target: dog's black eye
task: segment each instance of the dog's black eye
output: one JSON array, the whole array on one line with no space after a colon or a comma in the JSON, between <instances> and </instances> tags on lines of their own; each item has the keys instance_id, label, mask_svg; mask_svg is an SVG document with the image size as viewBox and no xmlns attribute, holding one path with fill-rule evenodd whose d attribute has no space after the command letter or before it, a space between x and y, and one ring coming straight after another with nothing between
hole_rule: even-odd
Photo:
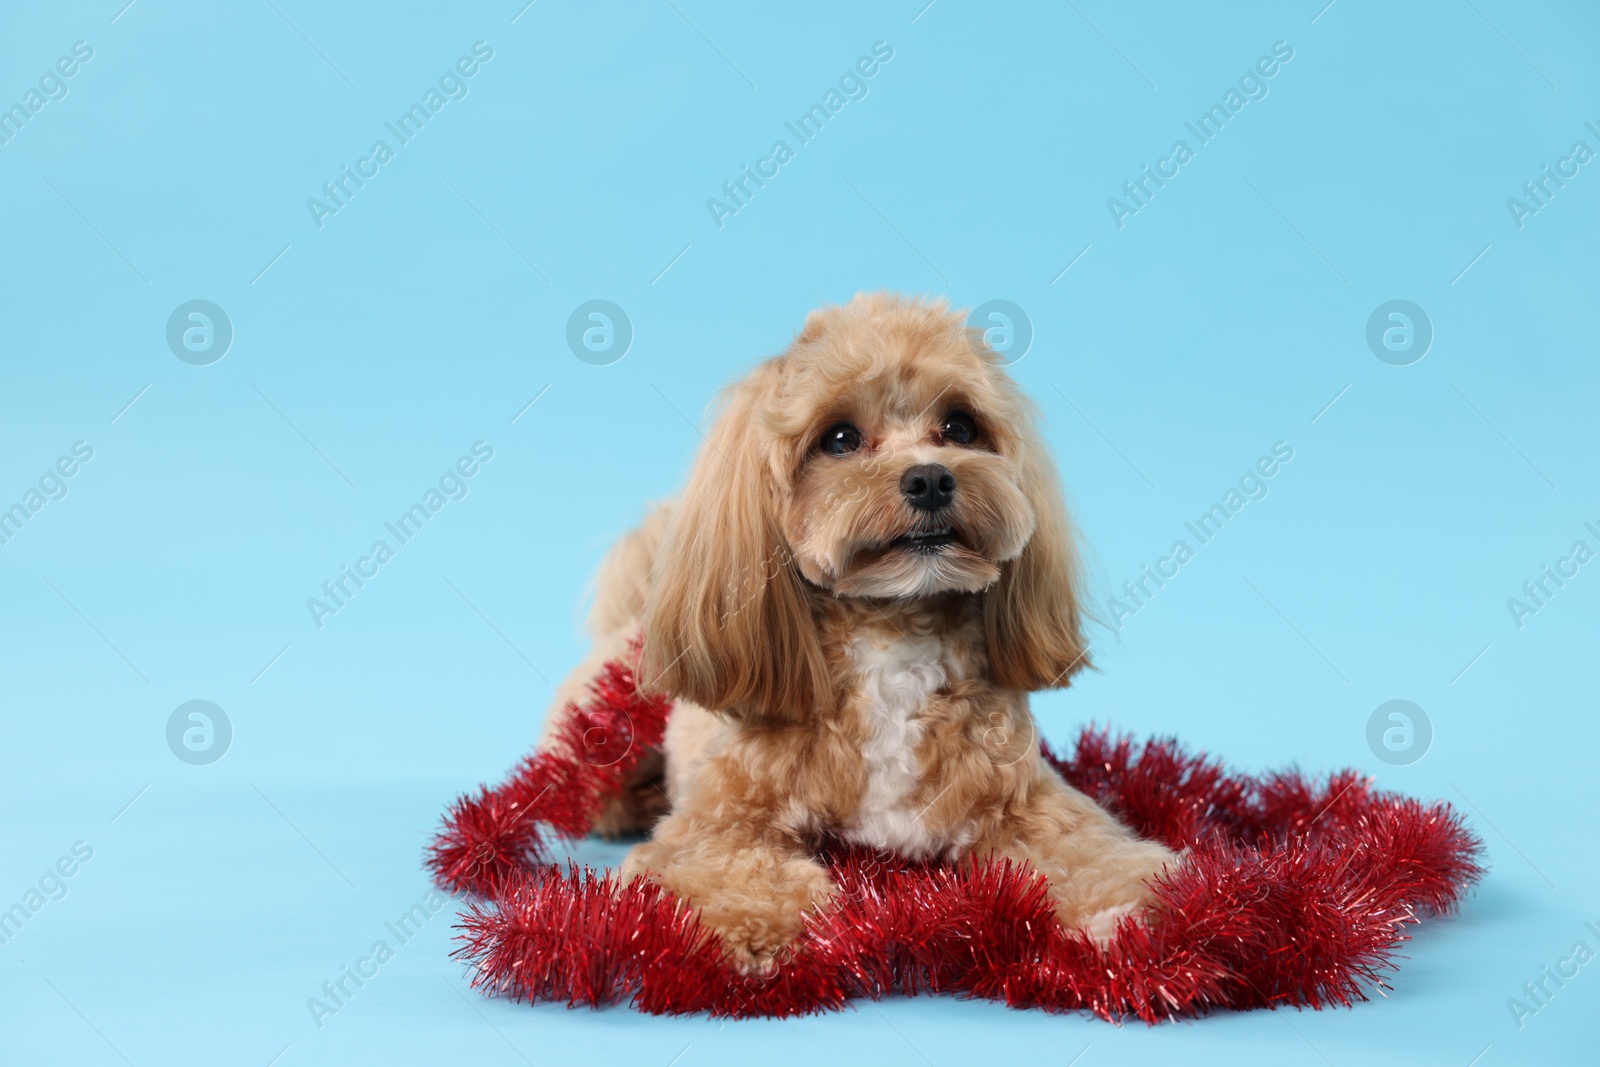
<instances>
[{"instance_id":1,"label":"dog's black eye","mask_svg":"<svg viewBox=\"0 0 1600 1067\"><path fill-rule=\"evenodd\" d=\"M855 426L847 423L839 423L825 431L819 443L823 450L833 455L842 456L858 450L862 444L862 436Z\"/></svg>"},{"instance_id":2,"label":"dog's black eye","mask_svg":"<svg viewBox=\"0 0 1600 1067\"><path fill-rule=\"evenodd\" d=\"M946 443L957 444L971 444L977 439L978 433L976 424L971 416L963 412L953 412L946 416L940 430L940 435Z\"/></svg>"}]
</instances>

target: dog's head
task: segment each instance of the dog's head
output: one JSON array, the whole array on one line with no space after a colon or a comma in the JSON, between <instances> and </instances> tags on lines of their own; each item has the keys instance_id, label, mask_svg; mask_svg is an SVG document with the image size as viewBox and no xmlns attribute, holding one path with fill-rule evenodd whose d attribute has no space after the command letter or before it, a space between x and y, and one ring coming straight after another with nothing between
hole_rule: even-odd
<instances>
[{"instance_id":1,"label":"dog's head","mask_svg":"<svg viewBox=\"0 0 1600 1067\"><path fill-rule=\"evenodd\" d=\"M709 708L794 722L833 705L833 691L811 610L812 597L917 599L963 594L981 596L992 679L1005 688L1031 690L1063 685L1087 660L1079 609L1074 538L1051 461L1034 428L1032 408L964 317L941 304L864 294L847 305L814 311L790 349L733 386L689 481L655 567L646 615L643 678L649 686Z\"/></svg>"}]
</instances>

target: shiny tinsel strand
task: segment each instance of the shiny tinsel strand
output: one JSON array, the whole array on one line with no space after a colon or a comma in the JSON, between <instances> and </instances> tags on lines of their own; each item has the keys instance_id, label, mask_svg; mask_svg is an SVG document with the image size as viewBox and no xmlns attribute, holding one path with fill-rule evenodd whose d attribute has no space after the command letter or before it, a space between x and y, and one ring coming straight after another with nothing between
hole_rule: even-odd
<instances>
[{"instance_id":1,"label":"shiny tinsel strand","mask_svg":"<svg viewBox=\"0 0 1600 1067\"><path fill-rule=\"evenodd\" d=\"M1347 1006L1386 986L1393 950L1422 916L1450 912L1480 875L1480 843L1451 808L1382 791L1352 771L1319 782L1293 770L1257 777L1230 774L1223 764L1162 737L1141 743L1103 729L1086 729L1069 754L1042 753L1066 780L1112 810L1139 833L1184 851L1181 862L1159 879L1148 923L1125 921L1104 949L1058 925L1042 877L1003 859L944 867L840 847L824 852L837 892L807 916L805 932L771 975L740 975L724 965L717 940L684 905L650 884L547 863L547 837L579 837L647 749L660 743L670 704L639 693L626 664L610 663L570 718L553 751L533 754L504 784L456 801L430 851L429 864L439 884L480 897L462 916L459 957L471 963L475 987L513 998L593 1007L624 1003L653 1014L709 1013L727 1017L790 1016L837 1009L852 999L939 992L997 1000L1010 1005L1156 1022L1221 1009Z\"/></svg>"}]
</instances>

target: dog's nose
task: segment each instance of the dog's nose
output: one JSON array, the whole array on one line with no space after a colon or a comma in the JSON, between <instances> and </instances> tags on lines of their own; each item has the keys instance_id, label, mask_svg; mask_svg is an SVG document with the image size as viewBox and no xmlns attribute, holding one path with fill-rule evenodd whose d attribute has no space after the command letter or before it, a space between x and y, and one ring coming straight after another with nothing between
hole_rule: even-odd
<instances>
[{"instance_id":1,"label":"dog's nose","mask_svg":"<svg viewBox=\"0 0 1600 1067\"><path fill-rule=\"evenodd\" d=\"M923 464L909 468L904 474L900 482L901 491L910 505L919 510L934 512L950 504L953 498L955 480L951 471L941 464Z\"/></svg>"}]
</instances>

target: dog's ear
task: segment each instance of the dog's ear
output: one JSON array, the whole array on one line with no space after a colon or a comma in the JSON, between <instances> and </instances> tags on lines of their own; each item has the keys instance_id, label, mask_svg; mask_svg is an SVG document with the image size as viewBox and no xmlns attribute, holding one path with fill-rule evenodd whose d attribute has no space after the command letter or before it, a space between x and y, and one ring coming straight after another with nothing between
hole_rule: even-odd
<instances>
[{"instance_id":1,"label":"dog's ear","mask_svg":"<svg viewBox=\"0 0 1600 1067\"><path fill-rule=\"evenodd\" d=\"M984 593L984 617L987 647L994 681L1005 688L1029 691L1067 686L1072 675L1090 664L1084 632L1076 531L1068 515L1056 472L1046 447L1026 411L1019 411L1014 428L1021 485L1036 513L1035 531L1020 555L1002 566L1001 578Z\"/></svg>"},{"instance_id":2,"label":"dog's ear","mask_svg":"<svg viewBox=\"0 0 1600 1067\"><path fill-rule=\"evenodd\" d=\"M645 616L641 681L644 686L716 710L769 721L801 721L832 705L832 687L807 594L777 522L776 471L755 407L775 373L769 365L734 387L701 452L674 515L666 541L655 560Z\"/></svg>"}]
</instances>

